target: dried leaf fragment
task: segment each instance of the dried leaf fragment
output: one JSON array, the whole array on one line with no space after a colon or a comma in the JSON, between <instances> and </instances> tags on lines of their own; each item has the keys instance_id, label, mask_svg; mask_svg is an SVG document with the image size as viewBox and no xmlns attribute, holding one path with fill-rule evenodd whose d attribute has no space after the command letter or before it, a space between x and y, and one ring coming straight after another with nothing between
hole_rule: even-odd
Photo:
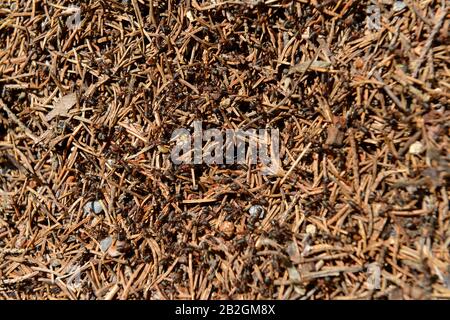
<instances>
[{"instance_id":1,"label":"dried leaf fragment","mask_svg":"<svg viewBox=\"0 0 450 320\"><path fill-rule=\"evenodd\" d=\"M334 126L331 126L327 128L327 139L325 143L327 145L342 146L344 138L344 134L338 127Z\"/></svg>"},{"instance_id":2,"label":"dried leaf fragment","mask_svg":"<svg viewBox=\"0 0 450 320\"><path fill-rule=\"evenodd\" d=\"M234 225L232 222L228 221L224 221L219 227L220 232L224 233L228 238L231 238L233 236L235 229Z\"/></svg>"},{"instance_id":3,"label":"dried leaf fragment","mask_svg":"<svg viewBox=\"0 0 450 320\"><path fill-rule=\"evenodd\" d=\"M301 259L301 257L297 243L294 241L293 241L289 243L286 249L287 254L288 253L290 260L294 263L299 263Z\"/></svg>"},{"instance_id":4,"label":"dried leaf fragment","mask_svg":"<svg viewBox=\"0 0 450 320\"><path fill-rule=\"evenodd\" d=\"M49 121L53 119L54 117L59 116L68 116L68 113L71 108L77 103L77 98L76 93L72 93L62 97L59 101L55 103L53 110L50 111L46 116L46 120Z\"/></svg>"},{"instance_id":5,"label":"dried leaf fragment","mask_svg":"<svg viewBox=\"0 0 450 320\"><path fill-rule=\"evenodd\" d=\"M290 68L289 74L296 73L294 72L300 73L307 72L305 71L310 70L324 72L328 70L332 63L325 61L316 60L311 63L311 61L306 61L298 64Z\"/></svg>"}]
</instances>

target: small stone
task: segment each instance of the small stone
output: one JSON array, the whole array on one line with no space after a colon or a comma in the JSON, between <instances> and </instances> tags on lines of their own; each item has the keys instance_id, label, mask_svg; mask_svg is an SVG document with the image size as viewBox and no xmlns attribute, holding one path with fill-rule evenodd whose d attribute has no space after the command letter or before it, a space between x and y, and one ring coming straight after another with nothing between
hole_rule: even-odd
<instances>
[{"instance_id":1,"label":"small stone","mask_svg":"<svg viewBox=\"0 0 450 320\"><path fill-rule=\"evenodd\" d=\"M88 214L92 212L92 211L96 214L98 214L102 212L103 210L103 208L100 201L98 200L94 200L96 201L90 201L85 204L84 209L84 214Z\"/></svg>"},{"instance_id":2,"label":"small stone","mask_svg":"<svg viewBox=\"0 0 450 320\"><path fill-rule=\"evenodd\" d=\"M190 22L194 22L195 20L195 19L191 11L192 10L188 10L186 14L186 16Z\"/></svg>"},{"instance_id":3,"label":"small stone","mask_svg":"<svg viewBox=\"0 0 450 320\"><path fill-rule=\"evenodd\" d=\"M317 230L315 225L311 224L309 224L306 228L306 233L312 236L314 236L316 234L316 230Z\"/></svg>"},{"instance_id":4,"label":"small stone","mask_svg":"<svg viewBox=\"0 0 450 320\"><path fill-rule=\"evenodd\" d=\"M108 237L100 241L100 248L102 252L106 252L110 247L112 243L112 238L110 237Z\"/></svg>"},{"instance_id":5,"label":"small stone","mask_svg":"<svg viewBox=\"0 0 450 320\"><path fill-rule=\"evenodd\" d=\"M409 148L409 153L412 154L416 155L420 155L425 149L424 145L419 141L415 141Z\"/></svg>"},{"instance_id":6,"label":"small stone","mask_svg":"<svg viewBox=\"0 0 450 320\"><path fill-rule=\"evenodd\" d=\"M289 278L292 283L297 284L301 283L301 278L300 274L295 266L292 266L287 269L288 271Z\"/></svg>"},{"instance_id":7,"label":"small stone","mask_svg":"<svg viewBox=\"0 0 450 320\"><path fill-rule=\"evenodd\" d=\"M230 98L226 98L224 99L220 102L220 106L223 108L228 108L231 104L231 100Z\"/></svg>"},{"instance_id":8,"label":"small stone","mask_svg":"<svg viewBox=\"0 0 450 320\"><path fill-rule=\"evenodd\" d=\"M393 6L393 10L394 12L398 12L402 10L406 7L406 4L402 1L395 1L394 5Z\"/></svg>"},{"instance_id":9,"label":"small stone","mask_svg":"<svg viewBox=\"0 0 450 320\"><path fill-rule=\"evenodd\" d=\"M59 259L55 258L53 259L52 259L50 263L53 268L56 268L60 266L61 265L61 261Z\"/></svg>"},{"instance_id":10,"label":"small stone","mask_svg":"<svg viewBox=\"0 0 450 320\"><path fill-rule=\"evenodd\" d=\"M251 217L255 218L258 217L259 219L263 219L265 214L264 209L262 206L258 205L253 205L255 206L250 207L249 212L251 216Z\"/></svg>"}]
</instances>

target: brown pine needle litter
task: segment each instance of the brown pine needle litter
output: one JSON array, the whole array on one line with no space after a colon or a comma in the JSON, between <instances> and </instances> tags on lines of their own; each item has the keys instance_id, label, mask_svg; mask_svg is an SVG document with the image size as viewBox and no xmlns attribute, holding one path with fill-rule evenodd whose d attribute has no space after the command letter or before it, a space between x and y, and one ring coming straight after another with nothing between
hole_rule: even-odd
<instances>
[{"instance_id":1,"label":"brown pine needle litter","mask_svg":"<svg viewBox=\"0 0 450 320\"><path fill-rule=\"evenodd\" d=\"M449 129L450 55L448 2L439 0L421 1L193 0L189 1L99 0L80 1L6 0L0 2L0 299L450 299ZM271 175L263 175L256 164L176 164L171 160L172 134L176 129L192 129L193 121L202 121L204 129L280 129L280 159Z\"/></svg>"}]
</instances>

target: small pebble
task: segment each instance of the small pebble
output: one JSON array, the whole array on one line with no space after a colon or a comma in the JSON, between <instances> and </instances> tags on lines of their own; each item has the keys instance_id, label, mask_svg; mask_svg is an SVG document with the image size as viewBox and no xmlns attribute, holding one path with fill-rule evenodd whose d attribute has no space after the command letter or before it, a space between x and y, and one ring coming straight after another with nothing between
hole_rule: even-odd
<instances>
[{"instance_id":1,"label":"small pebble","mask_svg":"<svg viewBox=\"0 0 450 320\"><path fill-rule=\"evenodd\" d=\"M394 12L397 12L403 10L406 6L406 4L402 1L395 1L395 4L394 2L393 8Z\"/></svg>"},{"instance_id":2,"label":"small pebble","mask_svg":"<svg viewBox=\"0 0 450 320\"><path fill-rule=\"evenodd\" d=\"M264 209L262 206L258 205L253 205L255 206L250 207L249 212L250 214L253 218L258 217L259 219L263 219L265 214Z\"/></svg>"},{"instance_id":3,"label":"small pebble","mask_svg":"<svg viewBox=\"0 0 450 320\"><path fill-rule=\"evenodd\" d=\"M190 22L194 22L195 20L194 16L193 15L191 10L188 10L186 14L186 16Z\"/></svg>"},{"instance_id":4,"label":"small pebble","mask_svg":"<svg viewBox=\"0 0 450 320\"><path fill-rule=\"evenodd\" d=\"M287 269L290 281L293 283L297 284L301 283L301 278L300 274L295 266L292 266Z\"/></svg>"},{"instance_id":5,"label":"small pebble","mask_svg":"<svg viewBox=\"0 0 450 320\"><path fill-rule=\"evenodd\" d=\"M309 224L306 228L306 233L312 235L310 236L314 236L316 232L316 230L317 230L315 225L311 224Z\"/></svg>"},{"instance_id":6,"label":"small pebble","mask_svg":"<svg viewBox=\"0 0 450 320\"><path fill-rule=\"evenodd\" d=\"M106 252L110 247L112 243L112 238L110 237L108 237L100 241L100 248L102 252Z\"/></svg>"},{"instance_id":7,"label":"small pebble","mask_svg":"<svg viewBox=\"0 0 450 320\"><path fill-rule=\"evenodd\" d=\"M50 264L51 264L52 267L56 268L60 266L61 265L61 261L60 260L55 258L56 259L52 259Z\"/></svg>"},{"instance_id":8,"label":"small pebble","mask_svg":"<svg viewBox=\"0 0 450 320\"><path fill-rule=\"evenodd\" d=\"M415 141L409 148L409 153L412 154L416 155L420 155L425 149L424 145L419 141Z\"/></svg>"},{"instance_id":9,"label":"small pebble","mask_svg":"<svg viewBox=\"0 0 450 320\"><path fill-rule=\"evenodd\" d=\"M92 211L96 214L98 214L102 212L103 210L103 208L99 200L94 200L96 201L90 201L85 204L84 209L84 214L88 214Z\"/></svg>"}]
</instances>

